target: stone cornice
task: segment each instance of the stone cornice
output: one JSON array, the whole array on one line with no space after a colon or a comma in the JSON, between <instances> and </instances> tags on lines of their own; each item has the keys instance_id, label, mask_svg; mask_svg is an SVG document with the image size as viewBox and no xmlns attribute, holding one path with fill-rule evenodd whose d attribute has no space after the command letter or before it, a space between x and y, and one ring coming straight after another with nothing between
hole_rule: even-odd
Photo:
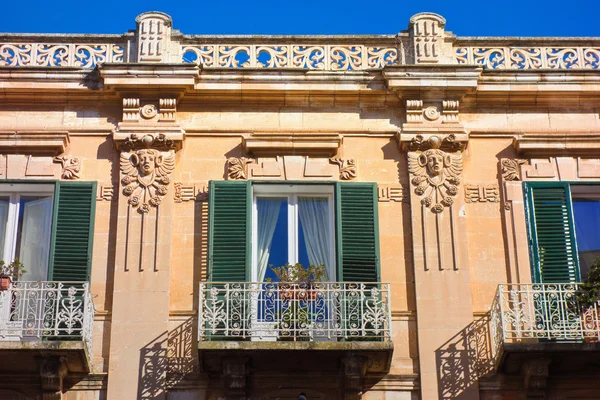
<instances>
[{"instance_id":1,"label":"stone cornice","mask_svg":"<svg viewBox=\"0 0 600 400\"><path fill-rule=\"evenodd\" d=\"M336 154L342 142L342 136L338 133L253 133L243 137L243 146L247 152L258 156L279 155L322 155L331 156Z\"/></svg>"},{"instance_id":2,"label":"stone cornice","mask_svg":"<svg viewBox=\"0 0 600 400\"><path fill-rule=\"evenodd\" d=\"M161 91L178 92L182 92L193 88L195 83L199 76L200 67L190 64L186 64L136 63L134 64L106 64L98 67L99 75L103 82L105 87L112 88L119 90L141 90L148 89Z\"/></svg>"},{"instance_id":3,"label":"stone cornice","mask_svg":"<svg viewBox=\"0 0 600 400\"><path fill-rule=\"evenodd\" d=\"M562 134L558 133L554 134L523 134L515 136L513 140L513 146L519 155L527 157L540 157L565 155L572 156L584 156L597 157L600 152L600 132L595 133L583 134L566 133Z\"/></svg>"},{"instance_id":4,"label":"stone cornice","mask_svg":"<svg viewBox=\"0 0 600 400\"><path fill-rule=\"evenodd\" d=\"M70 142L68 131L61 130L51 131L26 130L22 131L0 131L0 154L17 154L58 155L64 153Z\"/></svg>"}]
</instances>

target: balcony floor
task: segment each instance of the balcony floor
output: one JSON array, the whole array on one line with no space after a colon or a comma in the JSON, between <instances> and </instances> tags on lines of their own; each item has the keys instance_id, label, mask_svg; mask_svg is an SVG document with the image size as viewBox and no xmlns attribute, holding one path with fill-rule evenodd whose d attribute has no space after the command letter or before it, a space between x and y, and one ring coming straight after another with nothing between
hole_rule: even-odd
<instances>
[{"instance_id":1,"label":"balcony floor","mask_svg":"<svg viewBox=\"0 0 600 400\"><path fill-rule=\"evenodd\" d=\"M68 370L69 374L85 374L90 372L90 356L87 351L86 345L83 341L35 340L30 341L24 340L4 341L0 340L0 356L4 360L10 360L10 362L0 362L0 374L13 373L39 374L40 368L39 364L42 357L64 357L65 363Z\"/></svg>"}]
</instances>

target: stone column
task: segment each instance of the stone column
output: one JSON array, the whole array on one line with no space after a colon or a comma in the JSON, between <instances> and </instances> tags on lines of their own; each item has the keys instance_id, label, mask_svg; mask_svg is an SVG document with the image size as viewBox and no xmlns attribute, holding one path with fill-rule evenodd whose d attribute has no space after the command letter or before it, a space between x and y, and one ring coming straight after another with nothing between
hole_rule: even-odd
<instances>
[{"instance_id":1,"label":"stone column","mask_svg":"<svg viewBox=\"0 0 600 400\"><path fill-rule=\"evenodd\" d=\"M167 360L167 340L169 316L171 241L171 227L173 208L173 193L170 176L175 166L175 147L173 141L162 135L147 134L142 136L132 134L120 147L121 192L119 196L115 267L108 383L108 399L165 399L165 383Z\"/></svg>"},{"instance_id":2,"label":"stone column","mask_svg":"<svg viewBox=\"0 0 600 400\"><path fill-rule=\"evenodd\" d=\"M466 230L463 197L458 195L463 173L463 158L464 142L458 142L456 135L413 135L411 140L404 142L403 146L408 152L408 169L410 181L411 210L418 334L419 366L423 399L453 398L478 399L478 387L468 333L468 327L473 321L470 274L467 256Z\"/></svg>"}]
</instances>

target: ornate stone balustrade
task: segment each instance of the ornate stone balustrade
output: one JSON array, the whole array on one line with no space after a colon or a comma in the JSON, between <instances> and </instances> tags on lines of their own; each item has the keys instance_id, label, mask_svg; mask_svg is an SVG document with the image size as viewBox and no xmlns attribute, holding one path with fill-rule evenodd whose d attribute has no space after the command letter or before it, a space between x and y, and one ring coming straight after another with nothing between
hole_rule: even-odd
<instances>
[{"instance_id":1,"label":"ornate stone balustrade","mask_svg":"<svg viewBox=\"0 0 600 400\"><path fill-rule=\"evenodd\" d=\"M183 35L172 27L171 17L161 12L148 12L136 17L137 30L121 35L56 35L0 34L0 66L21 67L76 67L89 69L103 63L194 63L206 68L242 69L253 68L346 71L380 70L389 66L431 64L454 65L459 64L480 66L487 70L596 70L600 68L600 38L480 38L458 37L445 30L446 22L442 16L430 13L418 13L410 19L407 30L394 35L314 36L229 36Z\"/></svg>"},{"instance_id":2,"label":"ornate stone balustrade","mask_svg":"<svg viewBox=\"0 0 600 400\"><path fill-rule=\"evenodd\" d=\"M46 282L19 281L13 282L9 290L0 291L0 340L36 339L40 340L49 338L84 341L89 354L91 354L92 327L94 314L94 308L91 296L89 292L89 284L82 282Z\"/></svg>"},{"instance_id":3,"label":"ornate stone balustrade","mask_svg":"<svg viewBox=\"0 0 600 400\"><path fill-rule=\"evenodd\" d=\"M541 40L543 44L528 45L528 40L505 40L511 44L493 43L493 39L481 39L463 46L460 40L454 45L455 57L458 64L473 65L481 65L484 69L495 70L527 70L548 69L559 70L582 69L600 69L600 40L582 40L570 45L565 45L564 41L551 39Z\"/></svg>"},{"instance_id":4,"label":"ornate stone balustrade","mask_svg":"<svg viewBox=\"0 0 600 400\"><path fill-rule=\"evenodd\" d=\"M224 283L208 282L200 284L199 317L199 337L201 341L214 339L243 340L248 338L258 341L296 341L354 339L377 341L391 341L391 318L389 300L389 283L377 283L319 282L310 286L284 283Z\"/></svg>"},{"instance_id":5,"label":"ornate stone balustrade","mask_svg":"<svg viewBox=\"0 0 600 400\"><path fill-rule=\"evenodd\" d=\"M600 309L598 305L583 309L577 300L578 284L508 284L499 286L495 302L491 312L493 321L495 315L499 315L501 323L501 340L513 343L534 339L550 339L576 341L587 339L598 341L600 337Z\"/></svg>"}]
</instances>

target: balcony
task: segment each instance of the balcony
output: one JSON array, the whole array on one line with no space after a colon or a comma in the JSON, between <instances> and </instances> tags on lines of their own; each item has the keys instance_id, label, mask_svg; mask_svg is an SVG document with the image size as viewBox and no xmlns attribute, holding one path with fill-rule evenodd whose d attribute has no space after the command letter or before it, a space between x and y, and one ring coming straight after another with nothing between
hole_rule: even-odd
<instances>
[{"instance_id":1,"label":"balcony","mask_svg":"<svg viewBox=\"0 0 600 400\"><path fill-rule=\"evenodd\" d=\"M0 364L0 375L5 376L12 374L39 374L53 365L66 374L82 375L90 372L92 328L94 313L94 309L89 290L89 284L82 282L44 282L14 281L9 290L0 291L0 353L3 359L13 361Z\"/></svg>"},{"instance_id":2,"label":"balcony","mask_svg":"<svg viewBox=\"0 0 600 400\"><path fill-rule=\"evenodd\" d=\"M391 340L390 289L388 283L320 282L310 286L279 282L267 283L227 283L207 282L200 284L199 319L199 353L203 370L217 377L223 370L249 371L251 365L253 373L272 373L292 368L299 374L314 372L314 365L319 365L319 370L337 377L342 367L345 375L358 377L352 384L361 386L367 377L370 382L389 372L393 348ZM237 364L234 369L227 366L232 362ZM251 378L246 371L244 377Z\"/></svg>"}]
</instances>

